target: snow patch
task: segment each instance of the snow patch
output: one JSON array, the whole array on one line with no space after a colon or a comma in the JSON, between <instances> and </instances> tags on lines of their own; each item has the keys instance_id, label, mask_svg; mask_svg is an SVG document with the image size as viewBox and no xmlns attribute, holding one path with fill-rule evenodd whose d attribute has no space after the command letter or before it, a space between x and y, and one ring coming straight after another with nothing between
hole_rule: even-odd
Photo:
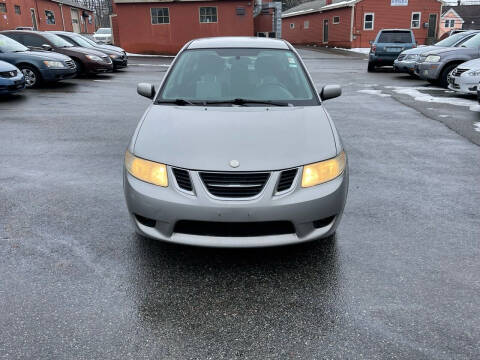
<instances>
[{"instance_id":1,"label":"snow patch","mask_svg":"<svg viewBox=\"0 0 480 360\"><path fill-rule=\"evenodd\" d=\"M362 93L379 96L384 97L391 97L391 95L387 94L383 94L381 90L365 89L364 90L360 90L357 92Z\"/></svg>"},{"instance_id":2,"label":"snow patch","mask_svg":"<svg viewBox=\"0 0 480 360\"><path fill-rule=\"evenodd\" d=\"M175 56L173 55L153 55L143 54L127 53L127 56L130 57L138 57L155 58L175 58Z\"/></svg>"},{"instance_id":3,"label":"snow patch","mask_svg":"<svg viewBox=\"0 0 480 360\"><path fill-rule=\"evenodd\" d=\"M475 123L473 124L475 131L480 132L480 122Z\"/></svg>"},{"instance_id":4,"label":"snow patch","mask_svg":"<svg viewBox=\"0 0 480 360\"><path fill-rule=\"evenodd\" d=\"M418 88L397 87L392 90L399 94L407 95L413 97L417 101L432 103L440 103L466 107L470 108L471 111L476 111L472 109L477 106L473 100L471 100L460 98L441 97L437 97L427 94L420 92ZM424 90L433 90L430 88L420 88Z\"/></svg>"},{"instance_id":5,"label":"snow patch","mask_svg":"<svg viewBox=\"0 0 480 360\"><path fill-rule=\"evenodd\" d=\"M367 56L370 52L370 48L353 48L349 49L343 48L335 48L338 49L353 52L363 54L367 54Z\"/></svg>"}]
</instances>

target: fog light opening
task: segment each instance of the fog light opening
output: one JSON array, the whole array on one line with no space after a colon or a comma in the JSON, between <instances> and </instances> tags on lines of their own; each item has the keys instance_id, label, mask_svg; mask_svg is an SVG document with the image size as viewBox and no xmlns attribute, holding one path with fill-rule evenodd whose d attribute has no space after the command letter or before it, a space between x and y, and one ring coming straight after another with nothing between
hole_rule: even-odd
<instances>
[{"instance_id":1,"label":"fog light opening","mask_svg":"<svg viewBox=\"0 0 480 360\"><path fill-rule=\"evenodd\" d=\"M144 217L140 215L136 214L134 214L138 222L145 226L150 227L155 227L156 223L156 221L152 219Z\"/></svg>"},{"instance_id":2,"label":"fog light opening","mask_svg":"<svg viewBox=\"0 0 480 360\"><path fill-rule=\"evenodd\" d=\"M316 229L324 227L329 225L332 223L336 216L332 216L327 218L317 220L313 222L313 225Z\"/></svg>"}]
</instances>

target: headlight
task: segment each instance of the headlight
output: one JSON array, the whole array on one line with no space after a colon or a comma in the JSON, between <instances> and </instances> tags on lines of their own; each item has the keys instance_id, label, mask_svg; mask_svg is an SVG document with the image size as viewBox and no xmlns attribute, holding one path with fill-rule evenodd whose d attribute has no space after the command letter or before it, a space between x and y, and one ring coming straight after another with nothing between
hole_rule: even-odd
<instances>
[{"instance_id":1,"label":"headlight","mask_svg":"<svg viewBox=\"0 0 480 360\"><path fill-rule=\"evenodd\" d=\"M342 174L345 169L346 163L346 156L343 150L337 157L324 161L304 166L303 170L302 179L302 187L306 188L330 181Z\"/></svg>"},{"instance_id":2,"label":"headlight","mask_svg":"<svg viewBox=\"0 0 480 360\"><path fill-rule=\"evenodd\" d=\"M167 169L166 165L158 163L135 157L134 155L127 151L125 155L125 165L128 172L133 176L140 180L156 185L164 187L168 187L168 180Z\"/></svg>"},{"instance_id":3,"label":"headlight","mask_svg":"<svg viewBox=\"0 0 480 360\"><path fill-rule=\"evenodd\" d=\"M103 62L103 61L99 56L93 55L86 55L87 58L93 61L99 62Z\"/></svg>"},{"instance_id":4,"label":"headlight","mask_svg":"<svg viewBox=\"0 0 480 360\"><path fill-rule=\"evenodd\" d=\"M439 55L430 55L426 57L425 62L439 62L441 58Z\"/></svg>"},{"instance_id":5,"label":"headlight","mask_svg":"<svg viewBox=\"0 0 480 360\"><path fill-rule=\"evenodd\" d=\"M47 67L52 68L64 68L65 66L62 62L58 61L43 61L43 62Z\"/></svg>"},{"instance_id":6,"label":"headlight","mask_svg":"<svg viewBox=\"0 0 480 360\"><path fill-rule=\"evenodd\" d=\"M480 69L476 70L471 70L466 73L467 75L472 76L480 76Z\"/></svg>"},{"instance_id":7,"label":"headlight","mask_svg":"<svg viewBox=\"0 0 480 360\"><path fill-rule=\"evenodd\" d=\"M116 56L118 55L112 54L108 56L111 57L109 58L115 59L119 56Z\"/></svg>"}]
</instances>

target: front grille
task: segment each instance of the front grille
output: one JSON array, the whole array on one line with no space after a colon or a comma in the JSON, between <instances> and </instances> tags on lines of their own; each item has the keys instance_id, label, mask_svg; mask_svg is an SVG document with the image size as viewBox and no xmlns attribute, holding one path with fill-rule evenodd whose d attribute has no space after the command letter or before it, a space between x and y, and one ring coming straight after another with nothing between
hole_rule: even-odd
<instances>
[{"instance_id":1,"label":"front grille","mask_svg":"<svg viewBox=\"0 0 480 360\"><path fill-rule=\"evenodd\" d=\"M277 187L277 192L281 192L290 189L295 178L297 174L297 169L289 169L291 170L286 170L281 172L279 181Z\"/></svg>"},{"instance_id":2,"label":"front grille","mask_svg":"<svg viewBox=\"0 0 480 360\"><path fill-rule=\"evenodd\" d=\"M406 56L405 54L400 54L397 59L398 61L402 61Z\"/></svg>"},{"instance_id":3,"label":"front grille","mask_svg":"<svg viewBox=\"0 0 480 360\"><path fill-rule=\"evenodd\" d=\"M457 77L461 76L464 72L468 71L468 69L466 69L456 68L452 73L453 76Z\"/></svg>"},{"instance_id":4,"label":"front grille","mask_svg":"<svg viewBox=\"0 0 480 360\"><path fill-rule=\"evenodd\" d=\"M253 172L249 173L229 172L199 172L200 176L210 194L218 197L229 198L249 198L258 195L262 190L269 179L270 173L266 172Z\"/></svg>"},{"instance_id":5,"label":"front grille","mask_svg":"<svg viewBox=\"0 0 480 360\"><path fill-rule=\"evenodd\" d=\"M250 237L289 234L295 233L294 225L288 221L251 222L215 222L199 221L181 220L176 223L174 227L174 232L193 235L227 237Z\"/></svg>"},{"instance_id":6,"label":"front grille","mask_svg":"<svg viewBox=\"0 0 480 360\"><path fill-rule=\"evenodd\" d=\"M17 76L17 70L12 70L10 71L4 72L0 72L0 77L5 78L12 78L16 76Z\"/></svg>"},{"instance_id":7,"label":"front grille","mask_svg":"<svg viewBox=\"0 0 480 360\"><path fill-rule=\"evenodd\" d=\"M102 56L102 59L107 63L111 63L112 61L110 57L105 55L106 56Z\"/></svg>"},{"instance_id":8,"label":"front grille","mask_svg":"<svg viewBox=\"0 0 480 360\"><path fill-rule=\"evenodd\" d=\"M191 181L188 171L183 169L173 168L172 170L174 174L177 183L180 188L187 191L192 191L193 187Z\"/></svg>"},{"instance_id":9,"label":"front grille","mask_svg":"<svg viewBox=\"0 0 480 360\"><path fill-rule=\"evenodd\" d=\"M73 69L77 68L76 67L75 62L72 60L66 60L65 63L66 64L68 68Z\"/></svg>"}]
</instances>

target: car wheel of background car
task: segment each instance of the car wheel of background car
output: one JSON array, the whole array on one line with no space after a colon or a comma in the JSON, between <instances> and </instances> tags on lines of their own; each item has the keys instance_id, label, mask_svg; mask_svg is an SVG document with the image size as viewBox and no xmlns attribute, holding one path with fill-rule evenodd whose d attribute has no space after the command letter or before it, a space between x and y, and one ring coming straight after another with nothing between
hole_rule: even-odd
<instances>
[{"instance_id":1,"label":"car wheel of background car","mask_svg":"<svg viewBox=\"0 0 480 360\"><path fill-rule=\"evenodd\" d=\"M27 88L33 88L38 86L41 82L41 76L38 70L32 66L26 65L20 65L19 68L23 74L25 79L25 83Z\"/></svg>"},{"instance_id":2,"label":"car wheel of background car","mask_svg":"<svg viewBox=\"0 0 480 360\"><path fill-rule=\"evenodd\" d=\"M442 71L439 80L439 85L444 88L448 88L448 77L449 73L459 65L458 63L454 63L452 64L447 64Z\"/></svg>"},{"instance_id":3,"label":"car wheel of background car","mask_svg":"<svg viewBox=\"0 0 480 360\"><path fill-rule=\"evenodd\" d=\"M369 62L368 65L368 72L374 72L375 70L375 66L374 64Z\"/></svg>"},{"instance_id":4,"label":"car wheel of background car","mask_svg":"<svg viewBox=\"0 0 480 360\"><path fill-rule=\"evenodd\" d=\"M83 74L84 73L84 69L83 65L81 61L75 58L73 58L74 61L77 69L77 73L79 74Z\"/></svg>"}]
</instances>

